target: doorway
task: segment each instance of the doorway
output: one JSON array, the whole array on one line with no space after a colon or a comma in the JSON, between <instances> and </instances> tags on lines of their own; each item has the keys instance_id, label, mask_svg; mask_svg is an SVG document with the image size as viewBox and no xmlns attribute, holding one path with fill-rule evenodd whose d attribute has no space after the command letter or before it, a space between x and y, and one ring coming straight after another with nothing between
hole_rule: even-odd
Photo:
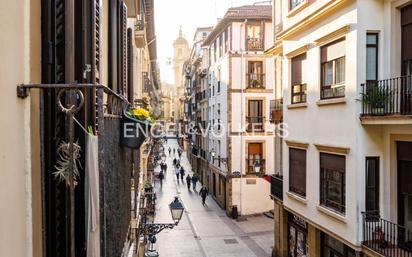
<instances>
[{"instance_id":1,"label":"doorway","mask_svg":"<svg viewBox=\"0 0 412 257\"><path fill-rule=\"evenodd\" d=\"M404 246L410 248L412 245L412 142L405 142L397 141L397 158L398 180L398 224L405 228L399 228L398 231L399 242L400 246Z\"/></svg>"}]
</instances>

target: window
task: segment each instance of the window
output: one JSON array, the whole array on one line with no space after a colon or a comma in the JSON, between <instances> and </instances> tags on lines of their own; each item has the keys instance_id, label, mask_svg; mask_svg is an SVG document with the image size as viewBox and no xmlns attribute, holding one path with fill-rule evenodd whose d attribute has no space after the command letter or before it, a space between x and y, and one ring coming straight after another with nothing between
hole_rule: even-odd
<instances>
[{"instance_id":1,"label":"window","mask_svg":"<svg viewBox=\"0 0 412 257\"><path fill-rule=\"evenodd\" d=\"M246 41L246 49L249 50L262 50L263 48L263 35L262 31L263 31L261 24L248 24L246 27L246 36L247 34Z\"/></svg>"},{"instance_id":2,"label":"window","mask_svg":"<svg viewBox=\"0 0 412 257\"><path fill-rule=\"evenodd\" d=\"M376 215L379 215L379 157L366 157L366 183L365 188L366 192L365 197L366 208L366 212Z\"/></svg>"},{"instance_id":3,"label":"window","mask_svg":"<svg viewBox=\"0 0 412 257\"><path fill-rule=\"evenodd\" d=\"M217 60L217 41L215 41L213 45L214 51L214 62L218 61Z\"/></svg>"},{"instance_id":4,"label":"window","mask_svg":"<svg viewBox=\"0 0 412 257\"><path fill-rule=\"evenodd\" d=\"M366 48L366 81L369 82L373 82L377 80L378 78L378 34L376 33L367 33L366 42L367 43Z\"/></svg>"},{"instance_id":5,"label":"window","mask_svg":"<svg viewBox=\"0 0 412 257\"><path fill-rule=\"evenodd\" d=\"M262 143L249 143L248 146L248 151L247 168L247 172L250 173L256 173L256 171L263 172L264 172L264 164L262 147ZM255 170L255 166L260 166L260 170L258 169Z\"/></svg>"},{"instance_id":6,"label":"window","mask_svg":"<svg viewBox=\"0 0 412 257\"><path fill-rule=\"evenodd\" d=\"M289 191L290 191L304 197L306 196L306 150L300 149L290 148L289 151Z\"/></svg>"},{"instance_id":7,"label":"window","mask_svg":"<svg viewBox=\"0 0 412 257\"><path fill-rule=\"evenodd\" d=\"M306 84L302 82L302 75L303 63L306 59L306 53L299 55L291 59L291 69L292 97L292 104L298 103L302 103L306 102Z\"/></svg>"},{"instance_id":8,"label":"window","mask_svg":"<svg viewBox=\"0 0 412 257\"><path fill-rule=\"evenodd\" d=\"M264 119L263 114L263 100L249 100L248 103L248 111L247 124L248 122L247 130L250 131L258 130L261 131L263 130Z\"/></svg>"},{"instance_id":9,"label":"window","mask_svg":"<svg viewBox=\"0 0 412 257\"><path fill-rule=\"evenodd\" d=\"M332 237L324 233L321 234L322 240L322 256L327 257L355 257L356 255L355 251L354 250L343 243Z\"/></svg>"},{"instance_id":10,"label":"window","mask_svg":"<svg viewBox=\"0 0 412 257\"><path fill-rule=\"evenodd\" d=\"M249 61L248 64L248 75L247 73L248 82L247 87L250 88L264 88L263 77L264 77L263 70L263 62L259 61Z\"/></svg>"},{"instance_id":11,"label":"window","mask_svg":"<svg viewBox=\"0 0 412 257\"><path fill-rule=\"evenodd\" d=\"M223 54L223 35L220 35L219 38L219 57L221 58Z\"/></svg>"},{"instance_id":12,"label":"window","mask_svg":"<svg viewBox=\"0 0 412 257\"><path fill-rule=\"evenodd\" d=\"M306 0L290 0L290 7L289 9L291 10L295 8L300 4L304 2Z\"/></svg>"},{"instance_id":13,"label":"window","mask_svg":"<svg viewBox=\"0 0 412 257\"><path fill-rule=\"evenodd\" d=\"M225 30L224 34L225 42L225 51L226 53L229 49L228 44L229 40L228 42L229 27Z\"/></svg>"},{"instance_id":14,"label":"window","mask_svg":"<svg viewBox=\"0 0 412 257\"><path fill-rule=\"evenodd\" d=\"M340 97L344 97L345 95L345 40L341 39L325 46L321 48L321 99L333 98Z\"/></svg>"},{"instance_id":15,"label":"window","mask_svg":"<svg viewBox=\"0 0 412 257\"><path fill-rule=\"evenodd\" d=\"M341 213L345 213L345 156L326 153L320 153L320 199L321 205L335 210Z\"/></svg>"}]
</instances>

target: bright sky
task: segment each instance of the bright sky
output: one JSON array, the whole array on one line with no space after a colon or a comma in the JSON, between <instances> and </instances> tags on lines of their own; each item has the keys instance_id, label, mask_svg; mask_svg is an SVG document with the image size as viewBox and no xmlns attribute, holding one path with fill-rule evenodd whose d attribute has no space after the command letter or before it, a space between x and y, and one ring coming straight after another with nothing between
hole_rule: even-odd
<instances>
[{"instance_id":1,"label":"bright sky","mask_svg":"<svg viewBox=\"0 0 412 257\"><path fill-rule=\"evenodd\" d=\"M174 77L172 69L172 66L167 64L168 59L173 57L173 40L178 37L179 26L182 26L183 32L191 47L194 34L197 27L213 26L217 23L217 19L222 17L231 6L235 7L247 4L252 4L260 0L173 0L155 0L155 23L156 29L158 61L160 68L161 80L170 83L174 83Z\"/></svg>"}]
</instances>

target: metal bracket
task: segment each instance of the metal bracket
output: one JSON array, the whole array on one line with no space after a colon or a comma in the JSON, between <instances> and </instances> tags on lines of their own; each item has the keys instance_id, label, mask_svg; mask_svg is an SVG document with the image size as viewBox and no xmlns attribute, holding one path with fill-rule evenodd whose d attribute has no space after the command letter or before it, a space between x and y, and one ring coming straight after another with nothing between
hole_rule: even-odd
<instances>
[{"instance_id":1,"label":"metal bracket","mask_svg":"<svg viewBox=\"0 0 412 257\"><path fill-rule=\"evenodd\" d=\"M148 235L155 235L159 233L165 229L172 229L178 224L176 223L147 223L143 224L143 231Z\"/></svg>"}]
</instances>

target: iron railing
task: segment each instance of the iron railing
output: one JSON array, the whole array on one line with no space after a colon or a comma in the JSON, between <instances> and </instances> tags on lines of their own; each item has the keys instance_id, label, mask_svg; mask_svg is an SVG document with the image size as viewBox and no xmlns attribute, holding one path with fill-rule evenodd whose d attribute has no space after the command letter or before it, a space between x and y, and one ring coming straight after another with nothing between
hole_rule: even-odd
<instances>
[{"instance_id":1,"label":"iron railing","mask_svg":"<svg viewBox=\"0 0 412 257\"><path fill-rule=\"evenodd\" d=\"M248 116L247 118L246 116L247 124L247 128L246 128L248 132L252 132L257 131L257 132L264 131L265 116Z\"/></svg>"},{"instance_id":2,"label":"iron railing","mask_svg":"<svg viewBox=\"0 0 412 257\"><path fill-rule=\"evenodd\" d=\"M392 257L412 257L412 236L411 232L408 228L389 221L382 218L374 212L362 212L363 220L363 240L362 244L366 247L385 256Z\"/></svg>"},{"instance_id":3,"label":"iron railing","mask_svg":"<svg viewBox=\"0 0 412 257\"><path fill-rule=\"evenodd\" d=\"M247 171L245 171L249 174L254 174L261 175L265 174L265 159L248 158L247 160L246 158L246 163ZM260 168L258 172L255 171L255 166L257 166L257 164Z\"/></svg>"},{"instance_id":4,"label":"iron railing","mask_svg":"<svg viewBox=\"0 0 412 257\"><path fill-rule=\"evenodd\" d=\"M382 80L369 82L361 84L362 87L360 100L362 103L362 112L361 116L376 116L399 115L412 115L412 75Z\"/></svg>"},{"instance_id":5,"label":"iron railing","mask_svg":"<svg viewBox=\"0 0 412 257\"><path fill-rule=\"evenodd\" d=\"M247 88L252 89L263 89L265 88L264 81L265 74L259 73L248 73L247 76Z\"/></svg>"},{"instance_id":6,"label":"iron railing","mask_svg":"<svg viewBox=\"0 0 412 257\"><path fill-rule=\"evenodd\" d=\"M283 201L283 177L278 175L272 175L271 178L271 195L279 200Z\"/></svg>"},{"instance_id":7,"label":"iron railing","mask_svg":"<svg viewBox=\"0 0 412 257\"><path fill-rule=\"evenodd\" d=\"M276 124L281 123L283 120L283 98L278 98L280 99L271 100L270 103L270 115L271 113L270 121Z\"/></svg>"},{"instance_id":8,"label":"iron railing","mask_svg":"<svg viewBox=\"0 0 412 257\"><path fill-rule=\"evenodd\" d=\"M247 38L246 40L246 44L247 50L263 50L264 48L263 43L263 39L261 38Z\"/></svg>"}]
</instances>

